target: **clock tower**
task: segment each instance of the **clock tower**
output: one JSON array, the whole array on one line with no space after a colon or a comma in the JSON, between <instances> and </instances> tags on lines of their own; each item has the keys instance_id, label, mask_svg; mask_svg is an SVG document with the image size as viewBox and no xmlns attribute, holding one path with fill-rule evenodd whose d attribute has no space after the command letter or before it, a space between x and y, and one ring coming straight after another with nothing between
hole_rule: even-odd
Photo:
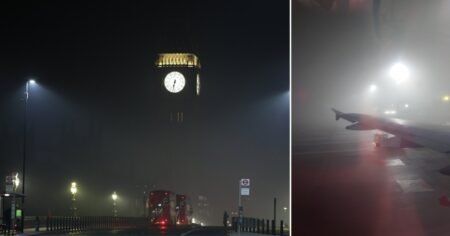
<instances>
[{"instance_id":1,"label":"clock tower","mask_svg":"<svg viewBox=\"0 0 450 236\"><path fill-rule=\"evenodd\" d=\"M161 89L161 94L165 102L164 106L169 110L167 117L171 123L182 124L193 115L189 113L195 111L195 105L194 101L196 97L200 96L201 90L200 72L201 66L199 59L195 54L189 53L160 53L156 59L155 64L158 70L158 79L160 79Z\"/></svg>"}]
</instances>

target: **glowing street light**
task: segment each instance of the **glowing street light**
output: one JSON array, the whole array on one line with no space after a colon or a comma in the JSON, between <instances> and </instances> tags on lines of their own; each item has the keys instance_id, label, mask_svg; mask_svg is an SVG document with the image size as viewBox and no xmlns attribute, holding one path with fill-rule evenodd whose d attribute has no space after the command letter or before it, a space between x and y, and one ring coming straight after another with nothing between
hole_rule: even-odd
<instances>
[{"instance_id":1,"label":"glowing street light","mask_svg":"<svg viewBox=\"0 0 450 236\"><path fill-rule=\"evenodd\" d=\"M70 191L72 195L71 203L72 203L71 209L73 216L76 216L77 207L76 206L76 195L78 191L77 183L76 182L72 182L71 184Z\"/></svg>"},{"instance_id":2,"label":"glowing street light","mask_svg":"<svg viewBox=\"0 0 450 236\"><path fill-rule=\"evenodd\" d=\"M369 87L369 92L371 93L375 93L373 92L377 91L378 87L374 84L371 84Z\"/></svg>"},{"instance_id":3,"label":"glowing street light","mask_svg":"<svg viewBox=\"0 0 450 236\"><path fill-rule=\"evenodd\" d=\"M26 169L26 157L27 137L27 118L28 108L29 90L29 86L34 84L35 86L36 82L34 79L30 79L26 81L24 94L25 95L24 100L24 110L23 137L23 147L22 168L22 195L25 196L25 183L26 177L25 179ZM25 197L22 197L22 211L24 210L25 206ZM25 215L23 213L21 217L21 222L24 222ZM21 230L23 233L23 228L24 224L21 224Z\"/></svg>"},{"instance_id":4,"label":"glowing street light","mask_svg":"<svg viewBox=\"0 0 450 236\"><path fill-rule=\"evenodd\" d=\"M14 176L13 182L14 188L14 190L15 192L20 184L19 174L16 172Z\"/></svg>"},{"instance_id":5,"label":"glowing street light","mask_svg":"<svg viewBox=\"0 0 450 236\"><path fill-rule=\"evenodd\" d=\"M118 197L115 191L114 191L112 195L111 195L113 202L113 216L116 217L117 215L117 205L116 201Z\"/></svg>"},{"instance_id":6,"label":"glowing street light","mask_svg":"<svg viewBox=\"0 0 450 236\"><path fill-rule=\"evenodd\" d=\"M446 95L442 97L442 101L447 102L449 102L450 100L450 96Z\"/></svg>"},{"instance_id":7,"label":"glowing street light","mask_svg":"<svg viewBox=\"0 0 450 236\"><path fill-rule=\"evenodd\" d=\"M390 68L389 73L390 77L395 80L396 83L399 84L408 79L410 75L409 69L403 64L401 63L396 63Z\"/></svg>"}]
</instances>

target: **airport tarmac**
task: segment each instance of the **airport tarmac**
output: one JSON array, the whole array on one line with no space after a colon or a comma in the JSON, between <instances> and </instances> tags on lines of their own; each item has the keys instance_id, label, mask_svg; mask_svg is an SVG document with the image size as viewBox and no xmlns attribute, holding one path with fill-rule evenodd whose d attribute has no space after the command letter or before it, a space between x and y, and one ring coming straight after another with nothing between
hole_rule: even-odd
<instances>
[{"instance_id":1,"label":"airport tarmac","mask_svg":"<svg viewBox=\"0 0 450 236\"><path fill-rule=\"evenodd\" d=\"M450 235L450 208L440 204L440 197L445 196L450 196L450 176L446 176L439 173L440 169L450 165L450 156L427 149L396 149L376 148L372 143L374 131L349 131L338 125L330 129L298 130L293 132L292 147L292 175L293 235L406 235L410 236L429 235Z\"/></svg>"}]
</instances>

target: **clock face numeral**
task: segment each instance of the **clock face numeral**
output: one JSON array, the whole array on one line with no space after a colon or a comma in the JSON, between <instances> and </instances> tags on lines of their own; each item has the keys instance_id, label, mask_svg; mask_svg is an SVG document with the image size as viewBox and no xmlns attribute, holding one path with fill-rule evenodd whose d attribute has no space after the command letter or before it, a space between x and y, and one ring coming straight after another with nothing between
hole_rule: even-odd
<instances>
[{"instance_id":1,"label":"clock face numeral","mask_svg":"<svg viewBox=\"0 0 450 236\"><path fill-rule=\"evenodd\" d=\"M168 73L165 78L164 81L165 88L170 92L173 93L177 93L181 91L182 91L185 86L185 78L182 73L175 71Z\"/></svg>"}]
</instances>

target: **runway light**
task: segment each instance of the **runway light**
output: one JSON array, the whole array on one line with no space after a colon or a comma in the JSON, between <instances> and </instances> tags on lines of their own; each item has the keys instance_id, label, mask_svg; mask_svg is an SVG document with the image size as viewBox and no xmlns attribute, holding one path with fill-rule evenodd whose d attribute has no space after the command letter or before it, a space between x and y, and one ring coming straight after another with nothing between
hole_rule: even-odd
<instances>
[{"instance_id":1,"label":"runway light","mask_svg":"<svg viewBox=\"0 0 450 236\"><path fill-rule=\"evenodd\" d=\"M395 115L397 112L394 110L385 110L384 113L386 115Z\"/></svg>"},{"instance_id":2,"label":"runway light","mask_svg":"<svg viewBox=\"0 0 450 236\"><path fill-rule=\"evenodd\" d=\"M390 68L389 73L390 77L394 79L397 84L399 84L408 79L410 74L409 71L409 70L404 64L400 63L396 63Z\"/></svg>"}]
</instances>

